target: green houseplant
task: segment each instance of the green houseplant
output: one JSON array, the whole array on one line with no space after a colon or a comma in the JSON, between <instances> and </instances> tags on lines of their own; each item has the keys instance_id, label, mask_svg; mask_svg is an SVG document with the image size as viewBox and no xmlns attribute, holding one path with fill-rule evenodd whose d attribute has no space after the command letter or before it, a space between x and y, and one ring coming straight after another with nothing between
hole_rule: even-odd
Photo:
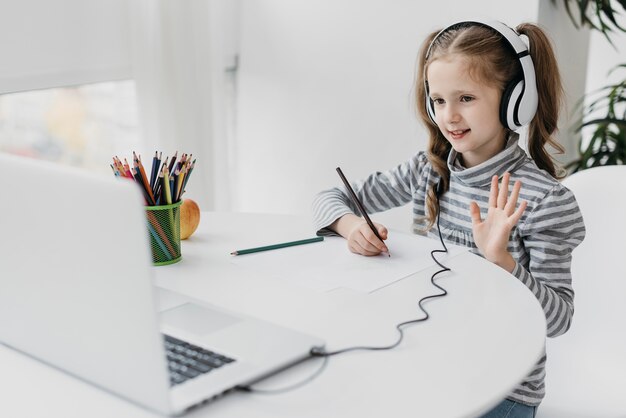
<instances>
[{"instance_id":1,"label":"green houseplant","mask_svg":"<svg viewBox=\"0 0 626 418\"><path fill-rule=\"evenodd\" d=\"M579 158L568 164L567 168L573 172L592 167L604 165L626 164L626 70L626 64L620 64L611 70L610 74L620 72L625 76L618 82L604 87L587 95L591 102L583 108L583 121L575 127L576 132L591 131L590 139L582 138L579 144ZM611 37L617 32L626 32L626 28L619 23L618 19L626 9L626 0L561 0L571 20L576 27L586 26L594 30L600 31L614 47ZM553 4L558 0L552 0Z\"/></svg>"}]
</instances>

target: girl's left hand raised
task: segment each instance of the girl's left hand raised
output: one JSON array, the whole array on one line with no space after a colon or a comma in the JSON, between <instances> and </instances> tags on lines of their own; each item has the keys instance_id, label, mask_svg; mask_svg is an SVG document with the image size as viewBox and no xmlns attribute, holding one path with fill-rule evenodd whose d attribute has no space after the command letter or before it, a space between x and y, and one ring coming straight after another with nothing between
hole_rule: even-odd
<instances>
[{"instance_id":1,"label":"girl's left hand raised","mask_svg":"<svg viewBox=\"0 0 626 418\"><path fill-rule=\"evenodd\" d=\"M499 188L497 175L492 178L487 217L483 221L478 204L474 200L470 204L470 210L474 240L478 248L486 259L500 266L511 273L515 266L515 261L507 249L510 233L521 217L527 205L527 201L522 201L516 210L521 184L519 180L515 182L510 197L508 195L510 173L506 172L503 177Z\"/></svg>"}]
</instances>

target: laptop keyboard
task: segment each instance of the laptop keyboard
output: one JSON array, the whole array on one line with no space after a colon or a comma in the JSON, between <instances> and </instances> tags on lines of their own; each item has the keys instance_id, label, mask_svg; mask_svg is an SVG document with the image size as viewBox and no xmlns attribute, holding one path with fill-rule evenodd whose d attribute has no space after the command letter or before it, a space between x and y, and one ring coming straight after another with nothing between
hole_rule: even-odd
<instances>
[{"instance_id":1,"label":"laptop keyboard","mask_svg":"<svg viewBox=\"0 0 626 418\"><path fill-rule=\"evenodd\" d=\"M170 385L173 386L207 373L235 361L235 360L226 356L204 349L200 347L175 338L168 335L164 335L166 351L170 375Z\"/></svg>"}]
</instances>

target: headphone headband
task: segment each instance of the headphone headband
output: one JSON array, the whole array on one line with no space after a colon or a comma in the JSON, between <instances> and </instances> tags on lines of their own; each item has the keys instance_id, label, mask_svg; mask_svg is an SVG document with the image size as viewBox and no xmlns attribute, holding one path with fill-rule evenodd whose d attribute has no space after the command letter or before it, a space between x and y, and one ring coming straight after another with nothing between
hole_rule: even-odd
<instances>
[{"instance_id":1,"label":"headphone headband","mask_svg":"<svg viewBox=\"0 0 626 418\"><path fill-rule=\"evenodd\" d=\"M511 80L503 92L500 107L500 120L504 126L512 130L516 130L529 123L535 115L538 103L538 97L534 65L530 53L529 48L516 31L498 21L485 21L477 19L475 20L458 22L448 26L440 31L433 39L428 47L425 57L426 64L434 45L440 36L446 32L465 25L473 25L487 27L499 33L515 53L522 70L522 78ZM427 112L432 121L436 124L434 106L429 97L427 80L424 73Z\"/></svg>"}]
</instances>

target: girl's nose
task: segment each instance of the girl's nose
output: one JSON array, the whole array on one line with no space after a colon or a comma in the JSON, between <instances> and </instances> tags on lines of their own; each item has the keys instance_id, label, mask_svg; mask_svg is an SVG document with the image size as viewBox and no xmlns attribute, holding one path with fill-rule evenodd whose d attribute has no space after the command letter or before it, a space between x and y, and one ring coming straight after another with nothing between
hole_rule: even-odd
<instances>
[{"instance_id":1,"label":"girl's nose","mask_svg":"<svg viewBox=\"0 0 626 418\"><path fill-rule=\"evenodd\" d=\"M458 111L457 107L453 105L450 105L446 107L446 108L444 116L445 120L446 123L450 123L452 124L460 122L461 118L460 114Z\"/></svg>"}]
</instances>

